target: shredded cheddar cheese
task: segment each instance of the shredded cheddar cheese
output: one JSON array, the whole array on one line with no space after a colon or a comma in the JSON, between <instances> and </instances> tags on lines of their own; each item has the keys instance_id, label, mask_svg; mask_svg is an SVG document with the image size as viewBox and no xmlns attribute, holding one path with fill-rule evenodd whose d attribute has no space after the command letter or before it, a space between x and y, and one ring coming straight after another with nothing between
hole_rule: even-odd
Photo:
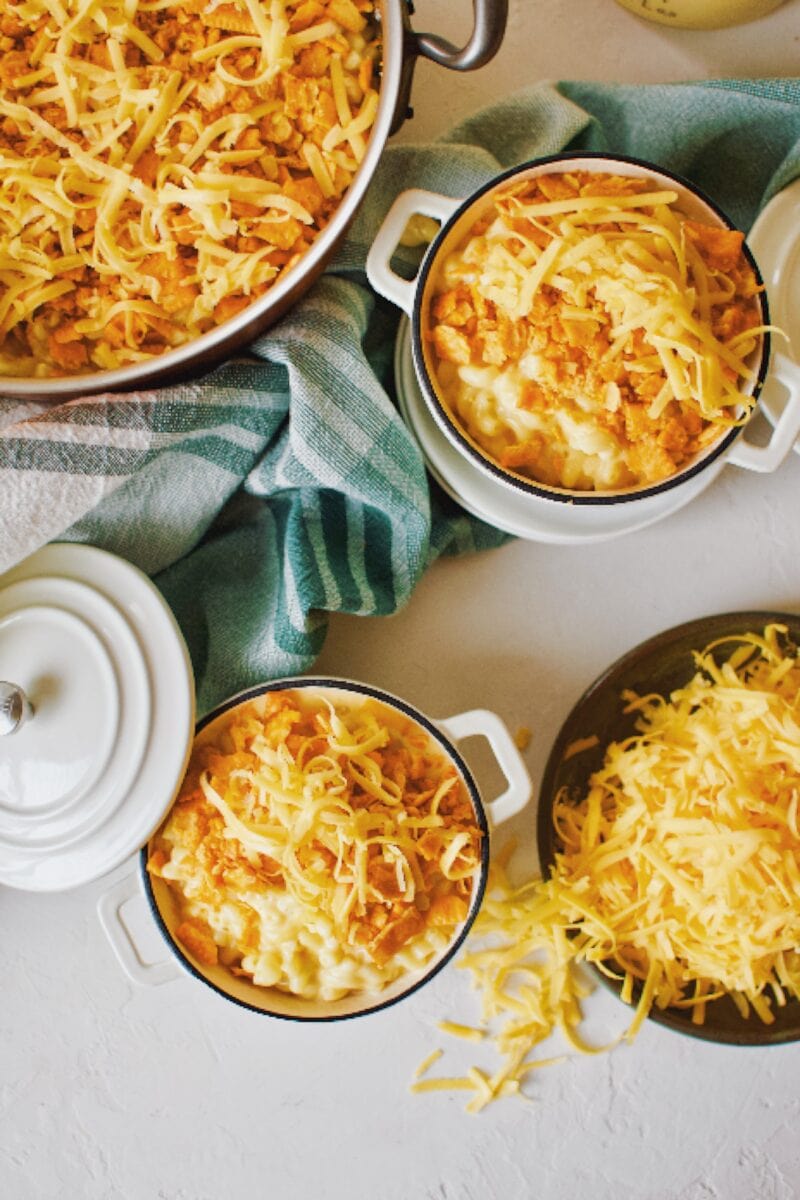
<instances>
[{"instance_id":1,"label":"shredded cheddar cheese","mask_svg":"<svg viewBox=\"0 0 800 1200\"><path fill-rule=\"evenodd\" d=\"M0 19L0 279L0 374L46 376L113 368L152 357L202 334L249 304L301 257L335 210L362 160L379 99L371 78L379 50L371 0L109 0L101 5L83 0L20 0L5 4Z\"/></svg>"},{"instance_id":2,"label":"shredded cheddar cheese","mask_svg":"<svg viewBox=\"0 0 800 1200\"><path fill-rule=\"evenodd\" d=\"M501 860L492 864L486 895L458 967L469 971L480 997L480 1024L477 1031L500 1060L492 1071L469 1069L465 1077L426 1080L426 1089L412 1082L411 1091L468 1090L473 1093L465 1109L476 1114L493 1101L511 1095L523 1096L521 1085L532 1073L565 1060L562 1055L532 1060L528 1056L553 1033L558 1031L571 1048L582 1053L596 1053L611 1047L592 1048L578 1035L581 1018L580 1000L588 994L588 987L575 970L568 932L559 922L563 915L540 879L515 889L510 884ZM442 1022L438 1028L453 1033L452 1023Z\"/></svg>"},{"instance_id":3,"label":"shredded cheddar cheese","mask_svg":"<svg viewBox=\"0 0 800 1200\"><path fill-rule=\"evenodd\" d=\"M681 209L677 192L655 187L645 178L566 171L502 186L464 239L446 255L431 284L427 322L432 369L452 413L476 444L503 467L548 485L573 490L618 490L668 478L748 414L754 402L747 388L753 379L752 359L763 334L755 275L742 250L743 234L690 220Z\"/></svg>"},{"instance_id":4,"label":"shredded cheddar cheese","mask_svg":"<svg viewBox=\"0 0 800 1200\"><path fill-rule=\"evenodd\" d=\"M628 711L639 714L637 735L607 748L603 767L593 774L587 796L575 807L565 795L556 802L554 817L562 848L551 885L566 908L573 904L579 931L574 944L577 954L597 963L612 961L625 980L639 981L650 1005L691 1008L701 1021L706 1006L722 993L731 994L745 1014L752 1008L768 1024L774 1007L800 995L800 837L797 814L800 791L800 658L794 648L783 649L784 626L732 640L733 652L720 666L715 659L716 643L696 655L698 671L691 681L668 698L627 696Z\"/></svg>"},{"instance_id":5,"label":"shredded cheddar cheese","mask_svg":"<svg viewBox=\"0 0 800 1200\"><path fill-rule=\"evenodd\" d=\"M785 641L786 627L772 624L763 631L715 643L695 654L696 674L670 697L626 695L626 711L637 715L637 733L606 748L604 764L592 774L585 796L558 796L553 810L560 846L549 876L512 889L501 863L493 864L486 898L459 966L470 971L481 996L483 1028L503 1061L493 1075L469 1073L452 1086L475 1092L467 1108L474 1113L540 1068L560 1059L530 1060L534 1048L556 1031L578 1053L597 1053L634 1038L653 1007L690 1009L694 1023L704 1022L709 1005L727 995L743 1015L773 1023L775 1008L800 999L800 654ZM621 999L635 1007L628 1029L606 1047L591 1047L580 1034L581 1002L588 990L578 968L586 961L619 982ZM566 751L569 755L597 742L586 738Z\"/></svg>"},{"instance_id":6,"label":"shredded cheddar cheese","mask_svg":"<svg viewBox=\"0 0 800 1200\"><path fill-rule=\"evenodd\" d=\"M416 1093L457 1090L474 1090L474 1083L469 1079L440 1077L431 1079L421 1079L411 1085L411 1091Z\"/></svg>"},{"instance_id":7,"label":"shredded cheddar cheese","mask_svg":"<svg viewBox=\"0 0 800 1200\"><path fill-rule=\"evenodd\" d=\"M467 917L472 888L480 860L480 833L465 785L452 763L420 726L376 701L331 701L303 690L274 693L236 708L224 727L196 746L179 798L151 848L149 871L169 882L180 897L182 919L176 935L201 962L212 965L220 961L264 986L274 986L308 998L334 999L353 991L376 991L408 971L419 970L447 947L457 926Z\"/></svg>"}]
</instances>

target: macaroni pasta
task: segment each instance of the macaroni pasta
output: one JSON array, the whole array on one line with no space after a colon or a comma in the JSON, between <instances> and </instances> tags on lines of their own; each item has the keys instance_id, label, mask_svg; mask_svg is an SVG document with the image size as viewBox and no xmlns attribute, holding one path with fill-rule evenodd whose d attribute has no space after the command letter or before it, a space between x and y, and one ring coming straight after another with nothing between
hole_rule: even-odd
<instances>
[{"instance_id":1,"label":"macaroni pasta","mask_svg":"<svg viewBox=\"0 0 800 1200\"><path fill-rule=\"evenodd\" d=\"M416 723L374 700L335 704L301 690L272 693L237 707L209 741L199 740L175 805L151 847L148 869L169 883L179 900L181 918L175 935L198 961L209 966L220 962L259 985L273 986L310 999L333 1000L355 991L375 992L405 973L417 970L439 957L466 916L480 857L480 833L465 785L451 761Z\"/></svg>"}]
</instances>

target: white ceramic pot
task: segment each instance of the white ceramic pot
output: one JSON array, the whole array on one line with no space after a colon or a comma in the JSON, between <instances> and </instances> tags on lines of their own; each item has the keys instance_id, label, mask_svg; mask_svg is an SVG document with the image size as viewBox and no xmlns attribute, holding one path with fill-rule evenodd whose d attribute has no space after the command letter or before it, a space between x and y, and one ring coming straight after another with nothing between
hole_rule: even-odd
<instances>
[{"instance_id":1,"label":"white ceramic pot","mask_svg":"<svg viewBox=\"0 0 800 1200\"><path fill-rule=\"evenodd\" d=\"M552 525L555 511L557 532L541 539L555 541L615 536L667 516L707 488L726 463L762 473L773 472L783 460L800 431L800 369L781 355L770 356L770 335L765 335L751 365L754 377L745 389L757 399L768 373L790 393L766 446L748 442L740 425L731 429L674 475L656 484L613 491L576 491L549 487L499 467L466 433L454 419L434 383L423 336L423 320L429 281L435 277L437 266L462 240L477 218L492 205L496 189L512 181L560 171L585 171L644 177L678 193L682 210L690 217L723 228L734 228L724 214L693 185L651 164L626 157L595 154L561 154L540 159L498 175L464 200L414 189L401 194L390 209L367 258L367 273L372 287L408 313L414 373L427 413L462 465L460 476L479 474L484 479L482 508L477 514L503 528L511 528L492 513L511 506L521 515L517 524L538 527ZM414 280L405 280L392 269L391 260L408 220L415 212L434 218L442 224ZM459 485L452 471L447 488L459 499ZM761 295L763 325L769 324L768 305ZM758 266L744 247L759 280ZM491 493L499 497L496 506L491 500ZM610 511L628 509L624 516Z\"/></svg>"},{"instance_id":2,"label":"white ceramic pot","mask_svg":"<svg viewBox=\"0 0 800 1200\"><path fill-rule=\"evenodd\" d=\"M205 967L177 940L174 931L180 920L173 891L162 879L152 878L147 871L148 848L140 854L138 873L127 875L100 898L99 918L119 961L133 983L154 986L188 973L234 1004L258 1013L299 1021L323 1021L353 1017L380 1010L411 994L435 975L457 952L478 912L486 882L491 830L520 811L530 799L531 783L525 764L506 726L493 712L474 710L445 719L432 720L403 701L375 687L346 680L300 676L263 684L229 699L203 719L197 726L197 740L212 739L220 723L229 717L231 710L271 691L303 689L320 696L356 701L363 697L376 700L413 721L429 736L433 749L451 762L464 784L483 835L480 868L473 885L468 916L444 951L419 973L405 975L377 993L358 992L333 1002L312 1001L271 988L261 987L221 966ZM456 747L459 740L483 735L488 741L508 784L504 792L491 802L483 802L474 778ZM121 916L121 910L132 898L145 896L167 949L166 957L155 963L147 963L137 947L137 939Z\"/></svg>"}]
</instances>

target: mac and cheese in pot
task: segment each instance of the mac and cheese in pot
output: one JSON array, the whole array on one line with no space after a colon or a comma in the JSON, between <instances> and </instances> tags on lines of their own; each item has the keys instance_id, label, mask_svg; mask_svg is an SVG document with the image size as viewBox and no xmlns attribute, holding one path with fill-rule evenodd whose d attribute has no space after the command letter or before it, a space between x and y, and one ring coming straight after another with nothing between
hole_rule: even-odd
<instances>
[{"instance_id":1,"label":"mac and cheese in pot","mask_svg":"<svg viewBox=\"0 0 800 1200\"><path fill-rule=\"evenodd\" d=\"M214 722L210 739L197 741L184 783L169 816L149 847L148 871L171 888L179 910L174 937L202 967L224 966L235 975L311 1000L332 1001L355 992L377 993L405 974L429 967L440 958L467 917L480 869L482 834L470 795L454 762L425 729L401 712L369 697L316 694L302 688L272 691L235 707L223 721Z\"/></svg>"},{"instance_id":2,"label":"mac and cheese in pot","mask_svg":"<svg viewBox=\"0 0 800 1200\"><path fill-rule=\"evenodd\" d=\"M670 478L707 449L752 409L750 364L764 333L758 283L739 232L688 217L681 208L678 191L645 177L578 170L538 175L501 186L465 236L435 266L428 285L423 316L423 336L430 373L452 419L484 454L505 470L552 488L587 492L639 488Z\"/></svg>"}]
</instances>

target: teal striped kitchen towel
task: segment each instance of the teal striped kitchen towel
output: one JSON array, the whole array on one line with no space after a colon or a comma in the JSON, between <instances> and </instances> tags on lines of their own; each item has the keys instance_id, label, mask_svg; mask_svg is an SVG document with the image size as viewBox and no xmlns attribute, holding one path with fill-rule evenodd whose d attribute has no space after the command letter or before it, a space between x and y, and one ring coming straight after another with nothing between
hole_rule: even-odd
<instances>
[{"instance_id":1,"label":"teal striped kitchen towel","mask_svg":"<svg viewBox=\"0 0 800 1200\"><path fill-rule=\"evenodd\" d=\"M240 357L193 383L120 397L101 396L48 406L0 398L0 572L54 538L90 542L126 557L152 575L170 603L186 636L197 677L199 712L254 681L307 670L322 647L329 612L388 615L406 602L422 572L437 557L499 546L504 536L464 513L427 480L421 454L394 405L392 358L398 315L369 291L364 273L365 256L383 216L399 191L411 185L463 196L502 168L568 147L633 154L691 177L746 229L763 202L800 172L800 80L659 85L539 84L485 109L433 144L390 146L384 153L361 210L332 266L295 309ZM523 583L535 596L534 574Z\"/></svg>"}]
</instances>

